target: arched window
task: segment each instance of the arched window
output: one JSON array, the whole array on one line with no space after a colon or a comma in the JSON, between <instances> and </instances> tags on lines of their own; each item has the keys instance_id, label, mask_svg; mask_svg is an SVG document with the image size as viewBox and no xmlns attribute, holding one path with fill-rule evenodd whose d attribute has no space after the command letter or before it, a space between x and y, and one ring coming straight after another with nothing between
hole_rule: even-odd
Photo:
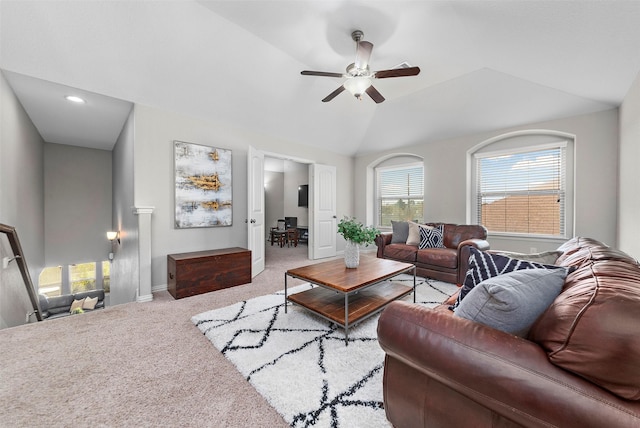
<instances>
[{"instance_id":1,"label":"arched window","mask_svg":"<svg viewBox=\"0 0 640 428\"><path fill-rule=\"evenodd\" d=\"M471 197L469 202L471 210L471 221L485 226L491 234L538 237L566 238L572 230L573 206L572 200L573 182L567 178L573 176L573 137L565 134L548 131L523 131L498 137L483 143L470 151Z\"/></svg>"},{"instance_id":2,"label":"arched window","mask_svg":"<svg viewBox=\"0 0 640 428\"><path fill-rule=\"evenodd\" d=\"M422 222L424 214L424 167L421 159L413 156L397 156L385 160L374 167L375 196L375 223L378 228L391 228L391 220L398 221L410 220Z\"/></svg>"}]
</instances>

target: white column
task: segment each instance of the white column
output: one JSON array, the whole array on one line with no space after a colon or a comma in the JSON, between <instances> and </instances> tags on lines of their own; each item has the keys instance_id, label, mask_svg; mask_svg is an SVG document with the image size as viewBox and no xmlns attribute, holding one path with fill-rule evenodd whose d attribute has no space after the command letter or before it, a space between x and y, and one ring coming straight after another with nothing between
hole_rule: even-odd
<instances>
[{"instance_id":1,"label":"white column","mask_svg":"<svg viewBox=\"0 0 640 428\"><path fill-rule=\"evenodd\" d=\"M153 296L151 288L151 216L155 207L133 207L133 213L138 216L138 245L139 267L139 287L137 291L137 302L148 302L153 300Z\"/></svg>"}]
</instances>

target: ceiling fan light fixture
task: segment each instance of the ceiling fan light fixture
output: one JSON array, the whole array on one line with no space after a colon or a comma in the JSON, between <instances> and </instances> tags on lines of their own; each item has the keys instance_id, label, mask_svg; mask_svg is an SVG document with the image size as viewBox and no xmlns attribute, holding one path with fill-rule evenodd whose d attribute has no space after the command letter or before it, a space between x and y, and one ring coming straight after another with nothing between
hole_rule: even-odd
<instances>
[{"instance_id":1,"label":"ceiling fan light fixture","mask_svg":"<svg viewBox=\"0 0 640 428\"><path fill-rule=\"evenodd\" d=\"M359 99L360 99L362 95L372 84L371 78L366 76L355 76L346 80L344 84L345 89L354 96Z\"/></svg>"}]
</instances>

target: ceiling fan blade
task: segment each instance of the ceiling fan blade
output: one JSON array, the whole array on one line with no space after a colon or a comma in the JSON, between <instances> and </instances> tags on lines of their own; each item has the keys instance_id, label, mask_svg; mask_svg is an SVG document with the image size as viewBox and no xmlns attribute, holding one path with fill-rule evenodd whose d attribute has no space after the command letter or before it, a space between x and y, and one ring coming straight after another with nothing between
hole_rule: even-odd
<instances>
[{"instance_id":1,"label":"ceiling fan blade","mask_svg":"<svg viewBox=\"0 0 640 428\"><path fill-rule=\"evenodd\" d=\"M342 78L344 74L340 73L327 72L317 71L308 71L306 70L301 72L302 75L315 76L329 77L333 77Z\"/></svg>"},{"instance_id":2,"label":"ceiling fan blade","mask_svg":"<svg viewBox=\"0 0 640 428\"><path fill-rule=\"evenodd\" d=\"M355 65L358 69L363 70L367 70L369 61L373 47L373 44L367 41L360 41L357 45L357 50L356 54Z\"/></svg>"},{"instance_id":3,"label":"ceiling fan blade","mask_svg":"<svg viewBox=\"0 0 640 428\"><path fill-rule=\"evenodd\" d=\"M380 92L376 90L373 86L369 86L366 91L366 92L377 104L381 103L386 100L385 99Z\"/></svg>"},{"instance_id":4,"label":"ceiling fan blade","mask_svg":"<svg viewBox=\"0 0 640 428\"><path fill-rule=\"evenodd\" d=\"M374 77L379 79L382 78L401 77L418 75L420 72L420 67L410 67L408 68L403 68L384 70L374 72Z\"/></svg>"},{"instance_id":5,"label":"ceiling fan blade","mask_svg":"<svg viewBox=\"0 0 640 428\"><path fill-rule=\"evenodd\" d=\"M322 98L322 102L326 102L330 101L338 95L345 90L344 86L343 86L338 87L338 88L323 99Z\"/></svg>"}]
</instances>

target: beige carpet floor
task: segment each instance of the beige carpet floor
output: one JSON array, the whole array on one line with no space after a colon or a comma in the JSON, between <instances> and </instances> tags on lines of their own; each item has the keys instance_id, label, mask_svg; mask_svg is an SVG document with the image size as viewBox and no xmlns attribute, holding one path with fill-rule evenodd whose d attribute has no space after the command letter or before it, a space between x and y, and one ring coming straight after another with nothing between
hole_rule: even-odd
<instances>
[{"instance_id":1,"label":"beige carpet floor","mask_svg":"<svg viewBox=\"0 0 640 428\"><path fill-rule=\"evenodd\" d=\"M306 245L288 248L267 245L267 269L248 284L175 301L168 292L155 293L153 302L124 304L93 312L1 330L0 335L0 427L50 426L55 427L78 426L131 427L161 426L174 427L283 427L288 426L226 358L222 356L190 321L193 315L254 297L284 289L284 272L290 268L308 264ZM289 285L302 283L294 280Z\"/></svg>"}]
</instances>

